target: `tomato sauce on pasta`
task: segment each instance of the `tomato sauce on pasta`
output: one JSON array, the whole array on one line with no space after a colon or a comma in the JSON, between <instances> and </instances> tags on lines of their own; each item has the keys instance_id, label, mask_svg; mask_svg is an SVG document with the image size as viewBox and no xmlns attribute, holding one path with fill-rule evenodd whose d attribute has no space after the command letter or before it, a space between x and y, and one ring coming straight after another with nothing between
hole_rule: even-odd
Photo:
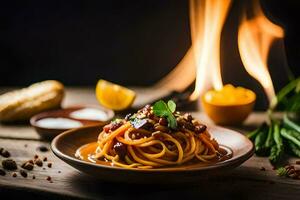
<instances>
[{"instance_id":1,"label":"tomato sauce on pasta","mask_svg":"<svg viewBox=\"0 0 300 200\"><path fill-rule=\"evenodd\" d=\"M171 128L168 121L165 117L161 117L154 114L152 106L148 105L132 115L128 115L123 119L117 119L105 126L99 134L97 141L83 146L78 149L76 153L77 157L83 160L95 163L107 163L113 166L125 168L134 168L147 169L164 167L166 166L181 165L188 162L199 162L208 163L226 159L228 158L227 151L220 147L216 140L212 138L205 125L193 118L190 114L177 112L173 113L177 126L176 128Z\"/></svg>"}]
</instances>

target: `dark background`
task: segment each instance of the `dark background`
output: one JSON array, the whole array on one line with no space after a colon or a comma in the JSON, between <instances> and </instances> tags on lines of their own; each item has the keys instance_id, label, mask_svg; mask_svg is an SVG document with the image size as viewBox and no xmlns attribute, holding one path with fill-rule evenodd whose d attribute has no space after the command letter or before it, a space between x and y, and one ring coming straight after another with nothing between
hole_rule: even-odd
<instances>
[{"instance_id":1,"label":"dark background","mask_svg":"<svg viewBox=\"0 0 300 200\"><path fill-rule=\"evenodd\" d=\"M94 85L98 79L102 78L126 85L151 85L167 74L183 57L190 45L188 1L182 0L148 0L140 1L136 0L126 1L117 0L105 1L82 1L78 0L68 1L38 0L36 1L2 1L0 8L0 86L14 86L27 85L33 82L49 79L57 79L68 85ZM224 81L250 88L262 94L262 87L246 73L242 66L237 49L236 41L237 29L243 6L250 1L233 1L232 6L223 31L221 48L222 52L222 70ZM271 20L284 27L286 36L284 41L288 63L295 75L299 75L300 54L299 45L299 16L300 2L292 0L263 0L262 4L266 14ZM269 66L276 90L282 87L288 80L285 70L277 56L270 56L271 62Z\"/></svg>"},{"instance_id":2,"label":"dark background","mask_svg":"<svg viewBox=\"0 0 300 200\"><path fill-rule=\"evenodd\" d=\"M163 1L159 0L143 1L123 1L119 0L105 1L58 1L48 0L38 1L6 1L1 3L0 9L1 21L0 44L1 54L0 58L1 74L1 85L22 85L46 79L58 79L69 85L94 85L98 79L102 78L128 85L146 85L153 84L174 67L181 59L190 45L188 17L188 2L182 1Z\"/></svg>"}]
</instances>

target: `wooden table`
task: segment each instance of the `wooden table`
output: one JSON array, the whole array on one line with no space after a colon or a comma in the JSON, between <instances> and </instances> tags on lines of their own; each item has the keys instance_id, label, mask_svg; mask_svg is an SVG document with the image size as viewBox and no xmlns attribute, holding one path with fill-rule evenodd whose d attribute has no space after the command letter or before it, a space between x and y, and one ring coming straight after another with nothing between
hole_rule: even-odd
<instances>
[{"instance_id":1,"label":"wooden table","mask_svg":"<svg viewBox=\"0 0 300 200\"><path fill-rule=\"evenodd\" d=\"M196 184L163 186L157 185L139 185L110 183L102 182L79 172L66 164L54 156L51 151L45 152L38 151L37 147L41 145L45 145L49 147L49 143L39 139L39 137L31 127L27 125L0 125L0 147L3 147L11 152L13 158L20 164L24 161L31 159L36 153L41 157L47 157L49 162L53 163L53 167L49 168L45 165L42 167L35 167L33 171L29 172L29 176L25 179L18 173L16 178L12 177L13 172L9 172L6 176L0 176L0 195L6 194L12 197L37 197L45 199L56 198L112 199L130 199L134 198L149 199L169 199L173 198L196 199L204 198L239 199L300 199L300 181L291 179L278 177L266 158L263 158L254 156L242 165L231 172L221 176L213 177L208 180L201 180ZM97 104L92 88L68 88L64 106L78 104ZM150 100L165 95L168 91L155 91L151 89L136 89L139 95L134 106L138 107ZM238 127L230 127L243 132L252 129L265 120L266 116L262 113L253 113L247 120L244 126ZM202 113L195 112L194 115L209 124L212 122ZM288 158L289 163L295 163L296 158ZM51 176L53 184L46 180L47 176ZM0 89L0 94L8 89ZM260 167L264 167L267 171L262 171ZM5 158L0 156L1 160ZM35 179L31 178L35 175Z\"/></svg>"}]
</instances>

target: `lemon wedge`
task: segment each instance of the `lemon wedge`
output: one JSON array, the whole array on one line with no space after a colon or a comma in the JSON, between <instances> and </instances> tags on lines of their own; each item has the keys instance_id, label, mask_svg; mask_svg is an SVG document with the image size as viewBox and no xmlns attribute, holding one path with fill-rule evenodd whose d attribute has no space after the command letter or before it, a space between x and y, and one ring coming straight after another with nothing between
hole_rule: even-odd
<instances>
[{"instance_id":1,"label":"lemon wedge","mask_svg":"<svg viewBox=\"0 0 300 200\"><path fill-rule=\"evenodd\" d=\"M107 108L118 111L123 110L131 106L134 101L136 94L135 92L127 88L110 82L105 80L100 79L97 84L96 87L96 97L100 104Z\"/></svg>"}]
</instances>

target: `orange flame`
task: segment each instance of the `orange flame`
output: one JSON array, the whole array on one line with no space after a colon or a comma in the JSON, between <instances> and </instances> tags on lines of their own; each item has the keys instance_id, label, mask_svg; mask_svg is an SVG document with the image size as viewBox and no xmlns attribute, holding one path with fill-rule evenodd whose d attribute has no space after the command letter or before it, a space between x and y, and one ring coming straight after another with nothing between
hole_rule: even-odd
<instances>
[{"instance_id":1,"label":"orange flame","mask_svg":"<svg viewBox=\"0 0 300 200\"><path fill-rule=\"evenodd\" d=\"M254 8L254 19L247 19L245 15L242 20L238 33L238 46L241 58L242 61L247 72L259 82L263 87L268 97L269 101L273 98L275 94L273 84L268 70L267 63L268 55L270 47L272 43L275 39L284 37L284 32L282 28L274 24L265 17L258 1L255 1Z\"/></svg>"},{"instance_id":2,"label":"orange flame","mask_svg":"<svg viewBox=\"0 0 300 200\"><path fill-rule=\"evenodd\" d=\"M195 63L197 68L196 77L196 82L195 89L191 96L191 100L195 100L201 95L208 89L212 87L216 89L221 89L223 86L220 69L220 43L222 28L226 18L231 2L231 0L190 0L190 22L191 28L192 48L194 55Z\"/></svg>"},{"instance_id":3,"label":"orange flame","mask_svg":"<svg viewBox=\"0 0 300 200\"><path fill-rule=\"evenodd\" d=\"M174 70L170 73L155 86L159 88L181 91L185 89L196 79L195 89L189 99L195 100L206 91L211 88L218 90L223 87L220 66L220 42L222 29L231 4L232 0L190 0L190 22L192 45L184 57ZM275 95L273 84L267 66L267 61L269 50L273 41L276 39L284 37L284 32L282 28L269 21L262 11L258 0L253 0L253 17L249 20L245 14L238 29L238 46L242 62L247 72L259 82L263 87L267 95L269 100Z\"/></svg>"},{"instance_id":4,"label":"orange flame","mask_svg":"<svg viewBox=\"0 0 300 200\"><path fill-rule=\"evenodd\" d=\"M221 89L223 87L220 69L220 41L222 28L231 2L231 0L190 0L190 20L191 30L192 46L181 61L172 72L171 72L164 78L155 85L157 88L164 89L171 89L181 91L185 89L196 79L196 84L195 89L190 99L194 100L206 90L212 86L217 89Z\"/></svg>"}]
</instances>

